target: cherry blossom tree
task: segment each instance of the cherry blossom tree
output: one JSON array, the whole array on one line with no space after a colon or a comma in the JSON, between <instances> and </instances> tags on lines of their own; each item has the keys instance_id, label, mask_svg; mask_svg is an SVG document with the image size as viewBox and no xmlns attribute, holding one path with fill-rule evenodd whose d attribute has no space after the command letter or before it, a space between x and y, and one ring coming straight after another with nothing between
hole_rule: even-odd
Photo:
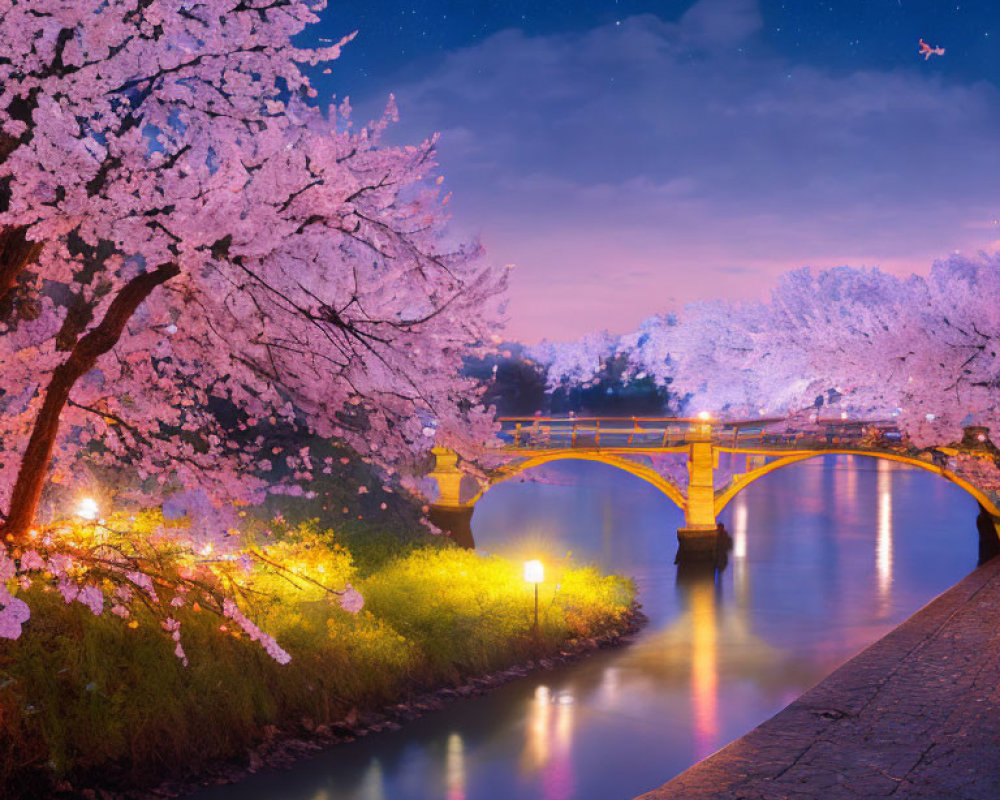
<instances>
[{"instance_id":1,"label":"cherry blossom tree","mask_svg":"<svg viewBox=\"0 0 1000 800\"><path fill-rule=\"evenodd\" d=\"M874 355L868 347L860 347L854 338L866 341L866 332L882 329L888 319L899 318L899 307L908 304L903 282L882 272L841 268L815 273L805 268L782 275L768 302L703 302L688 306L678 320L651 320L623 342L637 366L660 379L671 378L675 390L689 397L688 408L738 416L786 414L811 404L816 396L845 384L853 386ZM888 413L896 407L885 398L862 398L858 393L850 399L875 413Z\"/></svg>"},{"instance_id":2,"label":"cherry blossom tree","mask_svg":"<svg viewBox=\"0 0 1000 800\"><path fill-rule=\"evenodd\" d=\"M578 340L567 342L553 342L545 340L526 350L527 357L546 368L548 379L548 386L550 390L564 383L585 385L596 377L608 359L615 354L617 347L617 338L604 331L587 333Z\"/></svg>"},{"instance_id":3,"label":"cherry blossom tree","mask_svg":"<svg viewBox=\"0 0 1000 800\"><path fill-rule=\"evenodd\" d=\"M677 315L651 317L617 343L617 353L627 355L636 374L650 375L687 400L688 411L703 410L733 416L793 413L812 404L816 397L835 389L851 416L894 418L917 446L941 445L961 440L963 426L976 423L996 430L1000 421L1000 310L993 300L1000 292L1000 257L983 255L978 258L953 257L935 264L927 276L896 277L876 269L838 268L819 271L801 269L784 274L766 302L703 302L690 305ZM602 347L585 338L548 357L550 383L565 379L584 382L594 375Z\"/></svg>"},{"instance_id":4,"label":"cherry blossom tree","mask_svg":"<svg viewBox=\"0 0 1000 800\"><path fill-rule=\"evenodd\" d=\"M746 305L724 304L707 314L705 307L692 308L679 327L696 328L713 319L709 331L693 337L696 341L712 340L712 356L692 366L678 362L676 381L702 389L701 399L713 409L752 412L755 403L768 413L787 413L810 404L815 397L833 388L843 395L842 405L853 416L892 417L920 447L959 441L963 425L978 424L996 428L998 420L997 382L1000 375L995 357L1000 341L1000 315L989 299L998 290L997 259L984 256L978 259L954 258L935 264L927 277L898 278L878 270L843 268L815 272L807 269L791 272L781 279L767 303ZM733 386L739 386L746 400L733 399Z\"/></svg>"},{"instance_id":5,"label":"cherry blossom tree","mask_svg":"<svg viewBox=\"0 0 1000 800\"><path fill-rule=\"evenodd\" d=\"M155 596L141 556L73 548L57 537L33 538L43 491L80 480L85 462L99 468L126 465L134 478L127 485L147 501L172 490L198 489L217 511L227 503L260 500L273 456L254 433L257 423L292 422L319 435L339 439L388 471L439 443L467 453L492 432L491 418L476 404L472 381L458 378L463 354L493 336L505 274L481 263L479 246L449 241L434 163L434 142L392 148L381 140L395 113L391 103L383 119L355 128L346 102L324 110L307 101L316 94L300 66L335 59L343 42L321 49L297 49L290 42L324 5L300 0L0 0L0 265L0 510L7 553L0 555L0 580L47 570L65 587L64 596L100 607L101 589L87 574L117 581L126 596ZM0 636L17 635L28 611L10 594L0 594ZM197 546L229 547L224 528L208 514ZM306 451L284 455L294 478L309 478L314 467ZM231 600L217 598L221 611L261 638ZM206 577L190 570L176 579L185 591L208 586Z\"/></svg>"}]
</instances>

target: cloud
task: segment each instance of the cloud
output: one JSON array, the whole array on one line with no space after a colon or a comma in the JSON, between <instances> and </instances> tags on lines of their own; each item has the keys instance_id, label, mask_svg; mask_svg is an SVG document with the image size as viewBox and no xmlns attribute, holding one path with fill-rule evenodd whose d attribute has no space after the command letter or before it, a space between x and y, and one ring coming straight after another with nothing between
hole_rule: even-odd
<instances>
[{"instance_id":1,"label":"cloud","mask_svg":"<svg viewBox=\"0 0 1000 800\"><path fill-rule=\"evenodd\" d=\"M702 0L689 9L681 18L678 32L687 37L697 45L730 46L737 45L759 31L762 26L762 16L757 0Z\"/></svg>"},{"instance_id":2,"label":"cloud","mask_svg":"<svg viewBox=\"0 0 1000 800\"><path fill-rule=\"evenodd\" d=\"M827 71L789 61L769 49L760 34L761 16L755 0L701 0L675 23L647 14L586 32L533 37L512 29L449 55L424 75L402 77L394 85L403 120L395 134L403 142L441 130L440 158L459 227L481 232L493 259L519 264L513 276L510 335L526 338L573 336L594 328L626 329L672 302L715 296L758 296L781 270L800 265L877 264L901 271L927 270L933 257L985 247L996 232L988 223L1000 213L994 182L1000 166L1000 92L989 83L957 84L930 75L916 58L893 71Z\"/></svg>"}]
</instances>

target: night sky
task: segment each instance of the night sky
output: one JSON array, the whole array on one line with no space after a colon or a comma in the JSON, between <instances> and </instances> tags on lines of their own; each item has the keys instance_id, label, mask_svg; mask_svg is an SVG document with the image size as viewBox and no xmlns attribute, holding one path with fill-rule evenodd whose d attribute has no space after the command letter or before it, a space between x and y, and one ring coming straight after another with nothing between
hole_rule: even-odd
<instances>
[{"instance_id":1,"label":"night sky","mask_svg":"<svg viewBox=\"0 0 1000 800\"><path fill-rule=\"evenodd\" d=\"M350 96L359 120L374 117L393 92L402 116L391 137L405 143L440 131L439 160L450 192L456 232L481 236L493 261L518 265L512 275L509 338L571 338L596 328L625 331L646 316L706 297L761 297L781 271L798 266L876 265L898 273L923 272L950 253L1000 250L1000 1L762 0L515 2L332 2L311 36L332 38L359 31L329 75L315 75L321 95ZM919 38L947 52L926 60L917 52Z\"/></svg>"}]
</instances>

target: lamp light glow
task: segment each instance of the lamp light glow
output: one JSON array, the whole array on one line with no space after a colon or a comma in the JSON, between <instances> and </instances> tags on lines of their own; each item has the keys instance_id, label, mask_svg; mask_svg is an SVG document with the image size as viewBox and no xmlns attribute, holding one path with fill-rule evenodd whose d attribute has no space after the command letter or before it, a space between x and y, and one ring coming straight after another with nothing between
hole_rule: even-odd
<instances>
[{"instance_id":1,"label":"lamp light glow","mask_svg":"<svg viewBox=\"0 0 1000 800\"><path fill-rule=\"evenodd\" d=\"M537 584L544 581L544 567L541 561L537 560L525 561L524 568L524 580L529 583Z\"/></svg>"},{"instance_id":2,"label":"lamp light glow","mask_svg":"<svg viewBox=\"0 0 1000 800\"><path fill-rule=\"evenodd\" d=\"M538 634L539 614L539 595L538 586L544 579L544 568L541 561L535 559L524 562L524 580L529 583L533 584L534 592L534 631L536 635Z\"/></svg>"},{"instance_id":3,"label":"lamp light glow","mask_svg":"<svg viewBox=\"0 0 1000 800\"><path fill-rule=\"evenodd\" d=\"M92 497L87 496L80 499L76 512L77 516L87 520L96 520L99 514L99 508L96 500Z\"/></svg>"}]
</instances>

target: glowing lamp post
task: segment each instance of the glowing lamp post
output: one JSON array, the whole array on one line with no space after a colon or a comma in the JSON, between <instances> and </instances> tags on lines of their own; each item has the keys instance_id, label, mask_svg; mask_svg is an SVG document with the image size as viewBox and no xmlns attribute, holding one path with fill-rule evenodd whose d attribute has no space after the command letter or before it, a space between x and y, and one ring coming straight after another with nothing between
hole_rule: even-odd
<instances>
[{"instance_id":1,"label":"glowing lamp post","mask_svg":"<svg viewBox=\"0 0 1000 800\"><path fill-rule=\"evenodd\" d=\"M524 563L524 581L534 584L534 629L537 634L538 628L538 584L544 580L544 567L540 560L531 560Z\"/></svg>"},{"instance_id":2,"label":"glowing lamp post","mask_svg":"<svg viewBox=\"0 0 1000 800\"><path fill-rule=\"evenodd\" d=\"M697 436L703 438L711 434L711 430L712 414L708 411L703 410L698 412L696 416L698 423L692 426L692 432Z\"/></svg>"},{"instance_id":3,"label":"glowing lamp post","mask_svg":"<svg viewBox=\"0 0 1000 800\"><path fill-rule=\"evenodd\" d=\"M99 513L99 507L97 502L93 497L85 496L80 499L76 511L77 516L83 519L90 521L97 520Z\"/></svg>"}]
</instances>

